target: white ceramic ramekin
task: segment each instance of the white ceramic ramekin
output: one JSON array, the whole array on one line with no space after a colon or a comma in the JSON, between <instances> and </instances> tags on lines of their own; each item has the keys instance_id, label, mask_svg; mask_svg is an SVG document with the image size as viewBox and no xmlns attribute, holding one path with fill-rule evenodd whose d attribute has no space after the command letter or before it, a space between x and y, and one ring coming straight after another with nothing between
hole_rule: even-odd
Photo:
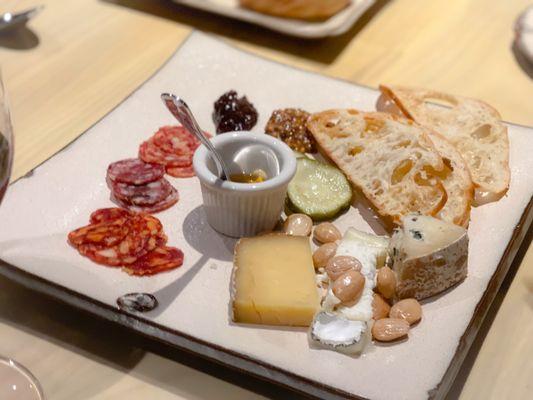
<instances>
[{"instance_id":1,"label":"white ceramic ramekin","mask_svg":"<svg viewBox=\"0 0 533 400\"><path fill-rule=\"evenodd\" d=\"M233 132L220 135L210 139L214 146L226 160L231 160L233 155L245 146L256 144L266 145L274 152L280 165L279 174L263 182L250 184L225 181L220 180L216 175L216 167L207 149L202 145L196 150L193 160L193 165L197 176L200 180L204 206L208 223L217 231L228 236L235 237L253 236L264 231L272 230L278 221L283 210L288 185L296 172L296 159L293 152L285 143L266 134L256 134L248 132Z\"/></svg>"}]
</instances>

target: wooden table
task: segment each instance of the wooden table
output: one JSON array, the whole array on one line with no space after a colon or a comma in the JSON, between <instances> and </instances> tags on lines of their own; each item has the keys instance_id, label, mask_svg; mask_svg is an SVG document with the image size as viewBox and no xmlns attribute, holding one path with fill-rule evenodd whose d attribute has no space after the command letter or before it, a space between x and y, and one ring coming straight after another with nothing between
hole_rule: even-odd
<instances>
[{"instance_id":1,"label":"wooden table","mask_svg":"<svg viewBox=\"0 0 533 400\"><path fill-rule=\"evenodd\" d=\"M413 0L381 1L344 36L318 41L303 41L289 38L249 25L176 6L165 0L80 0L74 1L48 0L42 14L16 35L0 36L0 62L10 95L16 138L16 155L13 178L20 177L68 143L117 104L161 65L194 28L217 34L249 50L283 62L373 86L383 82L424 86L481 98L497 107L505 120L533 126L533 82L517 63L511 47L513 18L530 2L526 0ZM288 392L176 351L172 354L122 330L0 279L0 354L12 356L32 370L42 383L49 399L186 399L288 397ZM473 399L529 398L532 389L533 363L533 268L533 247L520 262L515 263L450 394L450 398ZM28 0L3 0L1 7L21 9L37 4Z\"/></svg>"}]
</instances>

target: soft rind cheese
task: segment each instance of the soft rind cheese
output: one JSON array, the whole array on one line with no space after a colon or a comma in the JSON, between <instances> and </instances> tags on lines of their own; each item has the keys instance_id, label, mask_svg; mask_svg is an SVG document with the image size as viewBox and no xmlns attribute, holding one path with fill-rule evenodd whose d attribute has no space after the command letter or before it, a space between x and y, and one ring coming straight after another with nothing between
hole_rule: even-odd
<instances>
[{"instance_id":1,"label":"soft rind cheese","mask_svg":"<svg viewBox=\"0 0 533 400\"><path fill-rule=\"evenodd\" d=\"M305 237L291 236L280 234L272 234L251 238L243 238L236 244L232 280L232 306L233 318L234 322L270 325L299 326L309 326L319 308L319 298L316 286L315 276L309 239Z\"/></svg>"},{"instance_id":2,"label":"soft rind cheese","mask_svg":"<svg viewBox=\"0 0 533 400\"><path fill-rule=\"evenodd\" d=\"M396 273L397 278L396 297L401 298L415 298L419 300L435 295L449 288L463 280L467 275L468 247L468 236L465 228L431 217L412 214L404 217L401 228L394 232L391 242L391 251L393 262L393 269Z\"/></svg>"},{"instance_id":3,"label":"soft rind cheese","mask_svg":"<svg viewBox=\"0 0 533 400\"><path fill-rule=\"evenodd\" d=\"M389 245L389 238L373 235L350 228L345 234L337 249L336 255L352 256L358 259L362 265L361 272L365 278L365 285L359 301L353 306L343 306L338 298L333 294L330 284L322 305L322 312L315 317L309 335L311 343L317 346L353 355L361 352L365 347L370 330L373 313L372 309L373 293L377 268L383 266L385 262ZM320 281L325 280L322 275Z\"/></svg>"},{"instance_id":4,"label":"soft rind cheese","mask_svg":"<svg viewBox=\"0 0 533 400\"><path fill-rule=\"evenodd\" d=\"M367 322L359 321L351 321L337 314L321 311L315 315L309 334L311 343L316 347L321 347L334 350L349 355L359 354L370 340L370 334L371 328Z\"/></svg>"},{"instance_id":5,"label":"soft rind cheese","mask_svg":"<svg viewBox=\"0 0 533 400\"><path fill-rule=\"evenodd\" d=\"M365 278L365 286L362 294L358 302L354 305L349 307L343 306L337 306L336 311L340 313L349 320L369 321L372 317L372 312L373 290L375 286L375 280L377 268L383 266L387 257L387 254L390 238L377 236L363 232L350 228L345 234L337 250L336 255L352 256L356 258L361 262L362 266L361 272ZM324 302L324 307L336 306L340 302L329 289Z\"/></svg>"}]
</instances>

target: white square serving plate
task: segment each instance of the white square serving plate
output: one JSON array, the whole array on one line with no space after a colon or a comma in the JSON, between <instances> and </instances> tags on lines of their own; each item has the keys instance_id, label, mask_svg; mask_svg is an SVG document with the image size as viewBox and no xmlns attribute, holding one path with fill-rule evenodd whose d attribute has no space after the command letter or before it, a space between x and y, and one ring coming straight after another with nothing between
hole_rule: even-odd
<instances>
[{"instance_id":1,"label":"white square serving plate","mask_svg":"<svg viewBox=\"0 0 533 400\"><path fill-rule=\"evenodd\" d=\"M353 25L375 2L375 0L352 0L351 4L339 13L324 21L319 21L313 22L282 18L263 14L239 7L237 0L173 0L174 2L217 14L251 23L293 36L312 39L341 35L350 29Z\"/></svg>"},{"instance_id":2,"label":"white square serving plate","mask_svg":"<svg viewBox=\"0 0 533 400\"><path fill-rule=\"evenodd\" d=\"M232 324L229 317L229 289L234 241L216 233L206 224L198 179L170 179L181 195L177 206L156 215L163 223L171 246L182 248L186 260L181 268L151 277L132 277L117 269L100 266L81 256L67 244L67 232L87 223L90 213L99 208L113 206L105 180L106 168L113 161L136 156L139 144L160 127L175 122L160 100L161 92L172 92L186 99L204 130L215 131L211 116L214 101L227 90L234 89L248 97L258 109L260 119L254 131L261 132L273 110L286 107L297 107L313 112L329 108L346 107L373 110L378 91L292 68L245 53L203 34L194 33L158 72L118 106L68 146L35 169L33 173L11 185L0 209L0 272L8 277L97 315L116 322L156 340L191 351L253 375L323 398L419 399L444 397L531 223L533 183L533 129L509 124L512 180L508 194L501 201L473 209L470 228L469 275L465 281L446 293L423 304L424 318L411 332L407 341L391 346L371 345L362 357L352 358L338 353L310 348L305 329ZM152 293L160 303L155 310L141 314L122 311L116 305L117 298L129 292ZM372 233L371 220L352 207L334 222L343 230L352 226Z\"/></svg>"}]
</instances>

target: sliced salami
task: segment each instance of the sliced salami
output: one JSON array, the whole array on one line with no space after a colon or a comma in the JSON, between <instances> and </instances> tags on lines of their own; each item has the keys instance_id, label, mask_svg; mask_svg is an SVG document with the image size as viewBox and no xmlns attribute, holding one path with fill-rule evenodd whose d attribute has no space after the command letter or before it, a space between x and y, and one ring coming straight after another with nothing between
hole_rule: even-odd
<instances>
[{"instance_id":1,"label":"sliced salami","mask_svg":"<svg viewBox=\"0 0 533 400\"><path fill-rule=\"evenodd\" d=\"M149 205L143 206L130 204L124 201L116 196L112 195L111 200L121 207L122 207L134 212L141 212L145 213L152 214L168 209L179 201L179 195L177 190L172 187L171 192L164 200L153 205Z\"/></svg>"},{"instance_id":2,"label":"sliced salami","mask_svg":"<svg viewBox=\"0 0 533 400\"><path fill-rule=\"evenodd\" d=\"M145 206L157 204L169 196L172 191L172 185L164 178L157 181L151 182L145 185L131 185L118 182L111 182L111 187L114 195L124 201L133 205Z\"/></svg>"},{"instance_id":3,"label":"sliced salami","mask_svg":"<svg viewBox=\"0 0 533 400\"><path fill-rule=\"evenodd\" d=\"M159 242L158 238L162 230L162 226L159 220L153 216L142 214L135 214L124 223L128 228L128 233L119 243L112 246L102 246L90 243L81 244L78 249L81 254L100 264L111 266L117 266L130 264L136 261L140 257L156 248Z\"/></svg>"},{"instance_id":4,"label":"sliced salami","mask_svg":"<svg viewBox=\"0 0 533 400\"><path fill-rule=\"evenodd\" d=\"M152 275L156 273L180 267L183 263L184 255L182 251L176 248L164 246L162 247L158 247L152 251L141 257L135 262L123 268L128 274L141 276L146 275Z\"/></svg>"},{"instance_id":5,"label":"sliced salami","mask_svg":"<svg viewBox=\"0 0 533 400\"><path fill-rule=\"evenodd\" d=\"M177 178L181 178L194 177L195 173L192 164L191 166L185 167L168 167L167 166L166 171L169 175Z\"/></svg>"},{"instance_id":6,"label":"sliced salami","mask_svg":"<svg viewBox=\"0 0 533 400\"><path fill-rule=\"evenodd\" d=\"M141 144L139 151L139 157L144 161L148 163L155 163L167 166L175 167L182 166L189 166L192 162L192 152L185 154L176 154L164 151L161 147L159 147L154 143L153 139L149 139Z\"/></svg>"},{"instance_id":7,"label":"sliced salami","mask_svg":"<svg viewBox=\"0 0 533 400\"><path fill-rule=\"evenodd\" d=\"M125 238L129 231L127 224L126 225L127 218L123 217L111 221L92 224L77 229L69 233L68 240L73 246L78 247L83 244L91 244L102 247L106 247L113 246L121 242Z\"/></svg>"},{"instance_id":8,"label":"sliced salami","mask_svg":"<svg viewBox=\"0 0 533 400\"><path fill-rule=\"evenodd\" d=\"M114 267L122 266L130 273L137 275L150 275L179 266L183 261L183 253L175 248L166 247L167 237L163 230L161 222L154 216L144 213L134 213L127 210L116 208L108 208L95 211L91 215L91 224L68 233L68 241L77 248L79 253L99 264Z\"/></svg>"},{"instance_id":9,"label":"sliced salami","mask_svg":"<svg viewBox=\"0 0 533 400\"><path fill-rule=\"evenodd\" d=\"M100 264L113 267L117 267L134 263L138 258L137 256L133 256L128 254L120 254L116 247L106 247L102 248L98 246L90 244L83 244L78 247L79 253L97 263Z\"/></svg>"},{"instance_id":10,"label":"sliced salami","mask_svg":"<svg viewBox=\"0 0 533 400\"><path fill-rule=\"evenodd\" d=\"M168 153L181 154L191 154L192 152L190 148L190 134L186 129L180 126L166 126L159 129L153 136L153 142L164 151Z\"/></svg>"},{"instance_id":11,"label":"sliced salami","mask_svg":"<svg viewBox=\"0 0 533 400\"><path fill-rule=\"evenodd\" d=\"M95 223L108 222L113 221L120 218L130 218L133 214L129 211L122 208L113 207L111 208L107 208L99 209L93 212L90 216L90 223L95 224Z\"/></svg>"},{"instance_id":12,"label":"sliced salami","mask_svg":"<svg viewBox=\"0 0 533 400\"><path fill-rule=\"evenodd\" d=\"M144 161L137 158L132 158L115 162L109 165L107 172L107 177L114 182L119 182L134 185L142 185L161 179L164 175L164 168L158 163L152 163L149 161L144 160Z\"/></svg>"}]
</instances>

